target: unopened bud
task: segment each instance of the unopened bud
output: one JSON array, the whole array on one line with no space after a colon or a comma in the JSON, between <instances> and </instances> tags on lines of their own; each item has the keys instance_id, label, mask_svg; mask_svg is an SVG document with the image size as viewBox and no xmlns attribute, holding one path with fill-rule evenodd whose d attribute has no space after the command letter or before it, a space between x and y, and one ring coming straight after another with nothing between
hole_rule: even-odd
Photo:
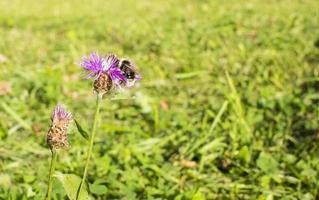
<instances>
[{"instance_id":1,"label":"unopened bud","mask_svg":"<svg viewBox=\"0 0 319 200\"><path fill-rule=\"evenodd\" d=\"M61 148L65 148L69 146L67 134L67 132L69 124L72 119L72 117L71 113L66 111L62 106L58 104L55 108L51 117L52 123L48 132L47 137L47 142L51 150L56 150Z\"/></svg>"}]
</instances>

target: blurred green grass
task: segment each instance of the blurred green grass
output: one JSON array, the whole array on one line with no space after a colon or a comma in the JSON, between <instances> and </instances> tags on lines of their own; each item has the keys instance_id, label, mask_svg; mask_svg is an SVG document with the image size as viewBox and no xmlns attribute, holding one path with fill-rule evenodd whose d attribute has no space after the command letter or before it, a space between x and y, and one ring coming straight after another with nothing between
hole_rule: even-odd
<instances>
[{"instance_id":1,"label":"blurred green grass","mask_svg":"<svg viewBox=\"0 0 319 200\"><path fill-rule=\"evenodd\" d=\"M92 118L94 99L90 81L83 80L83 74L76 64L83 55L92 51L111 52L133 59L138 65L143 78L139 86L122 95L118 100L105 101L102 106L102 116L89 177L92 199L268 199L319 199L319 193L319 145L319 5L317 0L275 1L244 0L214 1L207 0L101 1L61 1L1 0L0 8L0 199L44 199L50 156L45 140L51 111L57 102L65 104L83 124ZM84 141L73 126L70 132L71 149L61 152L57 169L64 173L81 174L87 149ZM65 192L56 180L54 190L57 199L65 199Z\"/></svg>"}]
</instances>

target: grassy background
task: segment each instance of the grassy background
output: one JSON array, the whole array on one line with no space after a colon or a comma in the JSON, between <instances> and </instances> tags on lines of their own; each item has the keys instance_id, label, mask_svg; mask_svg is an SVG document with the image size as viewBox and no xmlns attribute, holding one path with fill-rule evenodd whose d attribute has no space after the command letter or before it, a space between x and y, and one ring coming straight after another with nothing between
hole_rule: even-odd
<instances>
[{"instance_id":1,"label":"grassy background","mask_svg":"<svg viewBox=\"0 0 319 200\"><path fill-rule=\"evenodd\" d=\"M45 195L50 156L46 143L46 134L50 121L50 113L57 102L62 102L86 128L90 127L94 108L94 98L90 81L83 80L83 72L75 64L83 55L93 51L114 53L131 58L136 62L143 77L139 85L121 96L133 99L103 101L101 123L97 135L93 161L89 171L90 192L93 199L268 199L319 199L319 193L319 64L319 5L317 0L255 0L247 1L241 0L217 1L201 0L105 1L101 0L85 1L65 1L0 0L0 199L43 199ZM87 148L86 143L72 124L70 132L71 149L60 152L57 170L63 173L82 174ZM54 187L56 199L66 199L64 189L56 180Z\"/></svg>"}]
</instances>

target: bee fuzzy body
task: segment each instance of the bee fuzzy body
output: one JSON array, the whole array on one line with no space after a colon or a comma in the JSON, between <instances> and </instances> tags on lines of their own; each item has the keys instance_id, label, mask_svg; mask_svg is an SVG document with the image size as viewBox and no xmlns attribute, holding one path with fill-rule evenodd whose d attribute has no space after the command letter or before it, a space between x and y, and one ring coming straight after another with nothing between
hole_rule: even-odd
<instances>
[{"instance_id":1,"label":"bee fuzzy body","mask_svg":"<svg viewBox=\"0 0 319 200\"><path fill-rule=\"evenodd\" d=\"M121 61L120 59L119 67L125 77L129 80L134 80L136 77L136 73L134 65L131 61L126 59L122 59Z\"/></svg>"}]
</instances>

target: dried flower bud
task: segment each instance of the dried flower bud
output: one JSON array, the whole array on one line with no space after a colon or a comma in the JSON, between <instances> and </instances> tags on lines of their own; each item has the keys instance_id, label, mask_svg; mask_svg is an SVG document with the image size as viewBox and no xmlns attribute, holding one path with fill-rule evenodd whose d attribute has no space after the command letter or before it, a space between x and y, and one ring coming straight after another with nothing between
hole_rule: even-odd
<instances>
[{"instance_id":1,"label":"dried flower bud","mask_svg":"<svg viewBox=\"0 0 319 200\"><path fill-rule=\"evenodd\" d=\"M48 132L47 137L47 142L51 150L56 150L61 148L65 148L69 146L67 134L68 127L71 120L72 120L72 116L70 112L67 112L59 103L55 108L53 112L51 117L52 123Z\"/></svg>"},{"instance_id":2,"label":"dried flower bud","mask_svg":"<svg viewBox=\"0 0 319 200\"><path fill-rule=\"evenodd\" d=\"M109 75L105 73L101 73L99 77L94 81L94 89L97 93L102 94L104 94L111 90L113 85L113 82Z\"/></svg>"}]
</instances>

